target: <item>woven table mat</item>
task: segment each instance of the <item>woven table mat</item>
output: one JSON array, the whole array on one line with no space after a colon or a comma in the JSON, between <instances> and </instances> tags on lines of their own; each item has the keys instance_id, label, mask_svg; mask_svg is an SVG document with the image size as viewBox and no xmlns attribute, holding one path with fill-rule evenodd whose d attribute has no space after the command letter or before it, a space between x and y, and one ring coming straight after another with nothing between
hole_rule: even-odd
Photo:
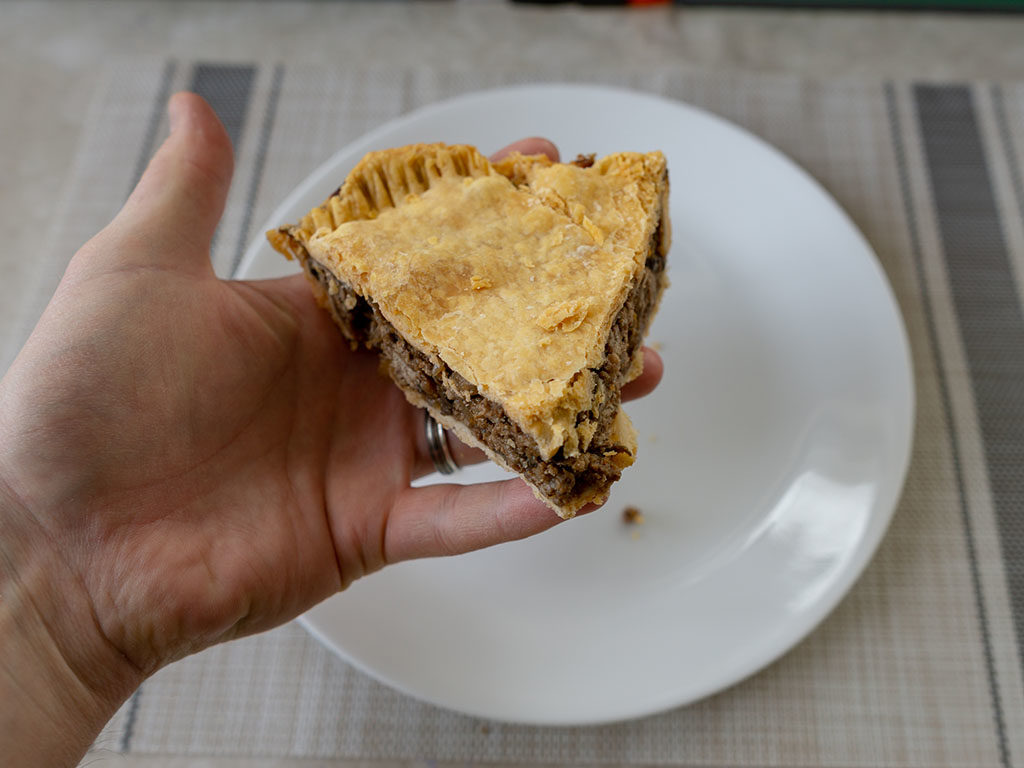
<instances>
[{"instance_id":1,"label":"woven table mat","mask_svg":"<svg viewBox=\"0 0 1024 768\"><path fill-rule=\"evenodd\" d=\"M236 176L212 254L217 273L228 277L272 209L306 175L343 145L383 122L433 101L488 87L543 81L597 82L653 92L710 110L753 131L795 159L835 196L876 250L901 306L911 341L918 399L914 454L902 501L878 554L849 596L809 638L771 667L731 689L694 705L633 722L590 728L537 728L481 721L415 701L372 680L327 652L295 624L209 650L164 669L144 684L107 726L89 759L104 751L143 754L237 755L539 764L672 764L698 766L1024 766L1024 690L1021 661L1024 638L1024 317L1024 84L931 84L804 80L783 76L657 72L631 77L603 73L423 71L138 59L111 64L84 123L81 142L65 188L64 215L48 235L35 311L51 290L68 256L115 213L166 131L165 98L179 88L198 90L217 108L236 147ZM567 156L586 148L562 147Z\"/></svg>"}]
</instances>

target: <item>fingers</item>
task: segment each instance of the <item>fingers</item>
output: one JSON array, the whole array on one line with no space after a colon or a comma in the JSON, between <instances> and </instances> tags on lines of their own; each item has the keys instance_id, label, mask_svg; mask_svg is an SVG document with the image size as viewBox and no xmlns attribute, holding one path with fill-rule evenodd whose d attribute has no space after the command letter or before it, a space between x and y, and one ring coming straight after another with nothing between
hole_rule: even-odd
<instances>
[{"instance_id":1,"label":"fingers","mask_svg":"<svg viewBox=\"0 0 1024 768\"><path fill-rule=\"evenodd\" d=\"M637 399L650 393L657 387L663 375L664 365L661 357L656 351L649 347L643 347L643 370L640 376L625 385L621 391L622 400L627 401Z\"/></svg>"},{"instance_id":2,"label":"fingers","mask_svg":"<svg viewBox=\"0 0 1024 768\"><path fill-rule=\"evenodd\" d=\"M122 210L111 225L110 231L144 245L120 256L158 265L188 266L182 260L209 269L209 248L212 237L222 214L233 171L233 154L229 137L211 107L197 94L178 93L171 98L168 107L171 132L153 158Z\"/></svg>"},{"instance_id":3,"label":"fingers","mask_svg":"<svg viewBox=\"0 0 1024 768\"><path fill-rule=\"evenodd\" d=\"M526 155L544 154L554 161L559 161L559 152L556 146L548 140L540 137L529 137L515 142L495 152L491 157L491 161L496 161L514 152Z\"/></svg>"},{"instance_id":4,"label":"fingers","mask_svg":"<svg viewBox=\"0 0 1024 768\"><path fill-rule=\"evenodd\" d=\"M518 479L464 486L454 485L438 485L407 489L398 497L389 517L385 531L384 554L388 563L418 558L460 554L505 542L525 538L546 530L561 522L561 518L535 496L526 484Z\"/></svg>"}]
</instances>

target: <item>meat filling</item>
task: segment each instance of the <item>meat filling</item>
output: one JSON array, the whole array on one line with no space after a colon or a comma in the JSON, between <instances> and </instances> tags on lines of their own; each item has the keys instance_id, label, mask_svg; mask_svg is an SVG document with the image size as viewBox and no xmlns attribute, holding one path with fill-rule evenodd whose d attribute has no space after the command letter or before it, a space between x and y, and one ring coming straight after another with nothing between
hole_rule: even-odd
<instances>
[{"instance_id":1,"label":"meat filling","mask_svg":"<svg viewBox=\"0 0 1024 768\"><path fill-rule=\"evenodd\" d=\"M557 504L564 504L590 490L604 491L621 475L616 457L627 450L612 439L612 425L620 404L619 393L634 354L640 344L655 309L665 260L657 247L661 239L660 228L652 237L644 270L616 318L610 332L602 365L596 370L595 389L604 390L597 410L579 414L577 423L595 422L594 435L586 451L569 457L560 451L548 460L541 459L534 440L510 420L500 405L480 395L475 387L436 356L428 356L408 343L370 300L363 298L306 253L302 245L289 237L292 252L298 254L308 274L323 287L333 317L348 340L378 351L392 378L402 387L418 393L436 410L462 423L486 446Z\"/></svg>"}]
</instances>

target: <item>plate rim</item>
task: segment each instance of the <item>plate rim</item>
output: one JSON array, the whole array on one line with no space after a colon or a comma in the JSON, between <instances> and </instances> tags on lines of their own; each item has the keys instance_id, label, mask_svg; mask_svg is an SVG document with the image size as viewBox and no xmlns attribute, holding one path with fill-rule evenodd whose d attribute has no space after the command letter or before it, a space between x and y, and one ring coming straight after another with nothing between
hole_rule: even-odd
<instances>
[{"instance_id":1,"label":"plate rim","mask_svg":"<svg viewBox=\"0 0 1024 768\"><path fill-rule=\"evenodd\" d=\"M764 645L760 654L749 654L745 664L735 665L725 681L707 684L684 695L654 697L645 707L628 706L604 716L530 719L471 710L408 688L389 675L350 654L322 630L310 615L341 595L332 596L298 618L297 622L328 650L372 678L415 699L469 716L531 726L595 726L638 719L693 703L736 686L791 652L829 617L850 592L876 554L902 498L912 460L917 409L916 385L911 347L903 311L877 253L855 222L823 184L792 158L765 139L730 120L695 105L650 92L590 83L548 82L480 89L431 103L387 121L341 147L297 184L274 210L248 246L234 275L242 279L269 246L262 233L293 217L298 202L318 188L332 189L337 185L326 182L347 157L372 150L387 135L433 115L455 109L475 101L566 91L596 96L647 101L686 112L750 143L782 163L785 170L809 186L836 214L872 265L873 275L893 319L900 354L901 394L906 404L905 419L899 426L899 471L893 474L892 499L878 500L863 536L852 550L853 555L823 595L804 614L805 622L789 622L795 629L784 633L776 645Z\"/></svg>"}]
</instances>

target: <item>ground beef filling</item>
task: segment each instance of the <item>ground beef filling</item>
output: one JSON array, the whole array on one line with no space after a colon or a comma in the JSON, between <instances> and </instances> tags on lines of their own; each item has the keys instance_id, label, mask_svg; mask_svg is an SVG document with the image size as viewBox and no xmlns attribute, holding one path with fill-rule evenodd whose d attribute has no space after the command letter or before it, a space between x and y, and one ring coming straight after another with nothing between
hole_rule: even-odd
<instances>
[{"instance_id":1,"label":"ground beef filling","mask_svg":"<svg viewBox=\"0 0 1024 768\"><path fill-rule=\"evenodd\" d=\"M621 476L615 458L627 449L611 440L611 427L620 402L618 396L634 352L641 343L655 308L665 261L657 246L661 241L660 227L651 241L644 271L612 325L602 366L597 369L595 389L605 390L598 411L579 414L578 422L596 422L595 434L586 452L567 457L560 451L548 460L540 458L534 440L509 419L501 406L479 394L475 387L435 356L428 356L406 342L372 302L365 299L306 254L301 260L309 275L325 289L331 313L348 340L378 351L392 378L402 387L416 392L440 412L464 424L484 444L557 504L564 504L590 490L605 490ZM304 247L290 237L293 253L302 253Z\"/></svg>"}]
</instances>

